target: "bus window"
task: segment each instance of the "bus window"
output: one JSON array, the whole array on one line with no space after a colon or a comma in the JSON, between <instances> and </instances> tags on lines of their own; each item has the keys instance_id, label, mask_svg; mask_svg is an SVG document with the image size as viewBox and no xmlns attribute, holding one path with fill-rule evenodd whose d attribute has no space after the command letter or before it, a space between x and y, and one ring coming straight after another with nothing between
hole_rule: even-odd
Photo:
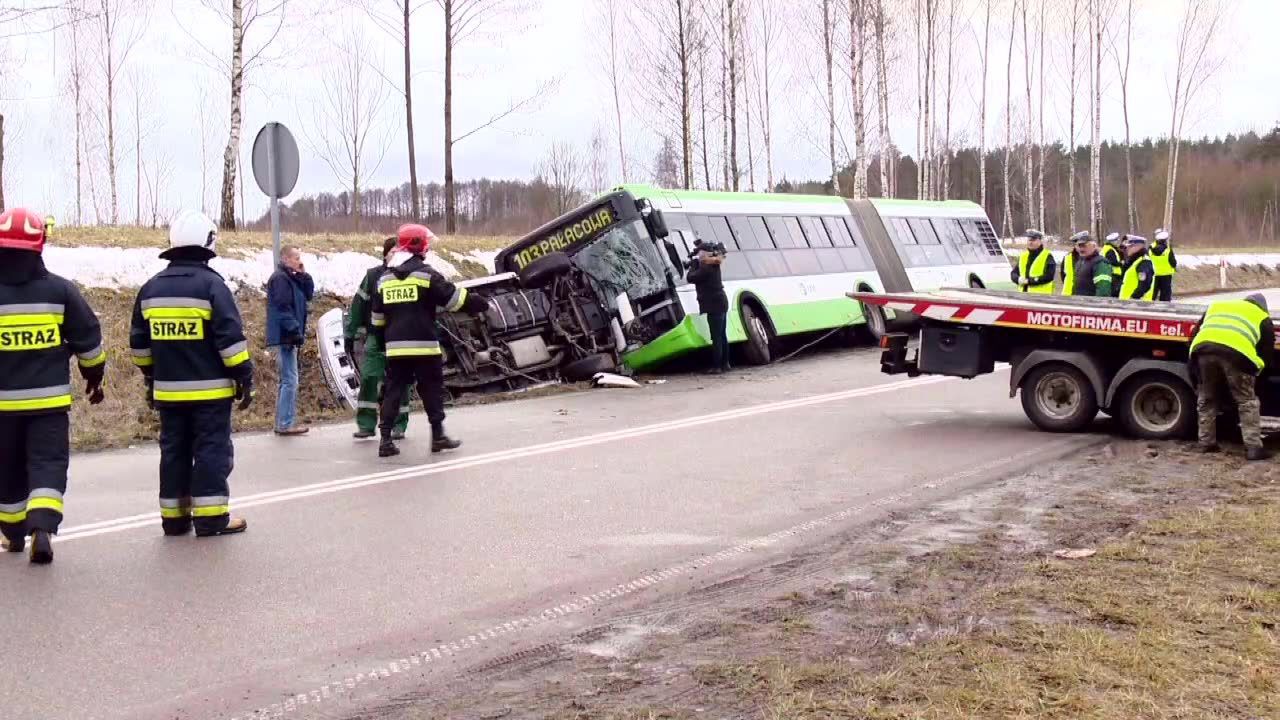
<instances>
[{"instance_id":1,"label":"bus window","mask_svg":"<svg viewBox=\"0 0 1280 720\"><path fill-rule=\"evenodd\" d=\"M696 239L700 239L706 242L713 242L715 239L715 234L711 224L710 220L707 216L695 215L690 215L688 218Z\"/></svg>"},{"instance_id":2,"label":"bus window","mask_svg":"<svg viewBox=\"0 0 1280 720\"><path fill-rule=\"evenodd\" d=\"M838 252L842 260L846 270L853 272L869 270L873 269L871 263L863 251L859 248L839 248Z\"/></svg>"},{"instance_id":3,"label":"bus window","mask_svg":"<svg viewBox=\"0 0 1280 720\"><path fill-rule=\"evenodd\" d=\"M854 244L852 236L849 233L847 228L840 218L827 216L822 218L822 222L830 235L833 243L836 247L852 247Z\"/></svg>"},{"instance_id":4,"label":"bus window","mask_svg":"<svg viewBox=\"0 0 1280 720\"><path fill-rule=\"evenodd\" d=\"M784 249L807 247L802 236L793 236L790 226L786 223L784 218L778 217L768 217L766 222L776 241L777 247Z\"/></svg>"},{"instance_id":5,"label":"bus window","mask_svg":"<svg viewBox=\"0 0 1280 720\"><path fill-rule=\"evenodd\" d=\"M754 275L761 278L770 277L785 276L789 274L787 266L781 252L776 250L766 250L764 251L753 251L744 253Z\"/></svg>"},{"instance_id":6,"label":"bus window","mask_svg":"<svg viewBox=\"0 0 1280 720\"><path fill-rule=\"evenodd\" d=\"M985 262L984 252L980 247L971 243L962 228L959 219L939 219L932 220L933 227L946 247L955 264L960 264L968 262Z\"/></svg>"},{"instance_id":7,"label":"bus window","mask_svg":"<svg viewBox=\"0 0 1280 720\"><path fill-rule=\"evenodd\" d=\"M720 242L729 250L734 250L739 249L729 225L727 218L723 216L713 216L709 218L712 232L712 238L702 238L707 242Z\"/></svg>"},{"instance_id":8,"label":"bus window","mask_svg":"<svg viewBox=\"0 0 1280 720\"><path fill-rule=\"evenodd\" d=\"M791 275L809 275L820 274L823 270L815 249L803 248L805 249L793 249L781 251Z\"/></svg>"},{"instance_id":9,"label":"bus window","mask_svg":"<svg viewBox=\"0 0 1280 720\"><path fill-rule=\"evenodd\" d=\"M852 238L854 246L860 246L864 244L861 234L856 222L852 218L844 217L844 223Z\"/></svg>"},{"instance_id":10,"label":"bus window","mask_svg":"<svg viewBox=\"0 0 1280 720\"><path fill-rule=\"evenodd\" d=\"M750 279L753 275L752 271L744 254L739 252L735 253L731 252L725 259L721 267L721 271L722 281Z\"/></svg>"},{"instance_id":11,"label":"bus window","mask_svg":"<svg viewBox=\"0 0 1280 720\"><path fill-rule=\"evenodd\" d=\"M783 220L798 248L807 248L808 246L801 228L798 219L794 217L786 217Z\"/></svg>"},{"instance_id":12,"label":"bus window","mask_svg":"<svg viewBox=\"0 0 1280 720\"><path fill-rule=\"evenodd\" d=\"M932 226L927 219L910 219L907 222L911 229L918 245L935 245L940 244L940 240L934 230Z\"/></svg>"},{"instance_id":13,"label":"bus window","mask_svg":"<svg viewBox=\"0 0 1280 720\"><path fill-rule=\"evenodd\" d=\"M811 217L800 217L799 223L807 240L810 247L817 248L827 248L832 247L831 239L823 225Z\"/></svg>"},{"instance_id":14,"label":"bus window","mask_svg":"<svg viewBox=\"0 0 1280 720\"><path fill-rule=\"evenodd\" d=\"M745 216L729 216L729 224L738 243L738 247L743 250L751 250L760 249L768 246L762 244Z\"/></svg>"},{"instance_id":15,"label":"bus window","mask_svg":"<svg viewBox=\"0 0 1280 720\"><path fill-rule=\"evenodd\" d=\"M969 219L962 223L965 233L971 238L974 243L982 246L989 257L1000 257L1004 255L994 230L986 219Z\"/></svg>"},{"instance_id":16,"label":"bus window","mask_svg":"<svg viewBox=\"0 0 1280 720\"><path fill-rule=\"evenodd\" d=\"M908 221L920 249L923 263L932 266L959 264L960 260L958 253L943 244L929 219L921 218L915 218Z\"/></svg>"},{"instance_id":17,"label":"bus window","mask_svg":"<svg viewBox=\"0 0 1280 720\"><path fill-rule=\"evenodd\" d=\"M822 272L827 273L836 273L845 272L847 268L840 254L846 250L833 248L820 248L813 251L818 260Z\"/></svg>"},{"instance_id":18,"label":"bus window","mask_svg":"<svg viewBox=\"0 0 1280 720\"><path fill-rule=\"evenodd\" d=\"M759 216L753 216L749 218L750 224L757 238L761 243L761 247L767 249L776 247L774 240L766 226L764 218Z\"/></svg>"},{"instance_id":19,"label":"bus window","mask_svg":"<svg viewBox=\"0 0 1280 720\"><path fill-rule=\"evenodd\" d=\"M896 243L900 246L909 246L917 244L916 239L906 219L898 218L893 218L890 222L889 227Z\"/></svg>"}]
</instances>

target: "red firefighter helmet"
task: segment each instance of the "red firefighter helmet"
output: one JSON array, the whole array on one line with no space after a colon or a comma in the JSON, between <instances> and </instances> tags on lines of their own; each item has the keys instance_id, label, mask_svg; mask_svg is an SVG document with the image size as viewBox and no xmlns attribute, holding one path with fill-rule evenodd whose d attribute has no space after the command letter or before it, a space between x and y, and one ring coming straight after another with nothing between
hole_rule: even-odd
<instances>
[{"instance_id":1,"label":"red firefighter helmet","mask_svg":"<svg viewBox=\"0 0 1280 720\"><path fill-rule=\"evenodd\" d=\"M408 252L412 254L424 254L429 250L431 241L435 239L435 235L428 227L418 224L407 224L400 227L397 234L398 240L398 250Z\"/></svg>"},{"instance_id":2,"label":"red firefighter helmet","mask_svg":"<svg viewBox=\"0 0 1280 720\"><path fill-rule=\"evenodd\" d=\"M38 253L42 252L46 236L46 227L44 218L33 211L23 208L13 208L0 214L0 248L24 250Z\"/></svg>"}]
</instances>

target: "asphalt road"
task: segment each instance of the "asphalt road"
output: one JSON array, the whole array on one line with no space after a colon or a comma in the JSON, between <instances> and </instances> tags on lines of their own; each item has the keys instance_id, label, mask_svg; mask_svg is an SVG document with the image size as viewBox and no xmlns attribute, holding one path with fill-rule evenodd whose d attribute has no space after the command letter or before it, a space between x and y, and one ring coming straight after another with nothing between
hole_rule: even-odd
<instances>
[{"instance_id":1,"label":"asphalt road","mask_svg":"<svg viewBox=\"0 0 1280 720\"><path fill-rule=\"evenodd\" d=\"M870 522L884 513L965 489L1079 449L1091 439L1036 433L1007 394L1007 371L973 381L927 378L902 381L880 375L875 349L824 354L721 379L678 377L637 390L600 390L459 409L450 417L449 429L467 442L456 455L430 457L423 419L415 416L403 454L393 462L377 460L375 444L350 439L351 427L329 427L297 439L238 437L233 505L252 525L243 536L216 539L162 538L155 509L157 453L154 447L74 458L65 526L51 568L30 567L22 557L0 557L0 633L9 662L0 677L0 715L9 720L152 718L367 717L479 663L493 661L693 585L705 584L827 534Z\"/></svg>"}]
</instances>

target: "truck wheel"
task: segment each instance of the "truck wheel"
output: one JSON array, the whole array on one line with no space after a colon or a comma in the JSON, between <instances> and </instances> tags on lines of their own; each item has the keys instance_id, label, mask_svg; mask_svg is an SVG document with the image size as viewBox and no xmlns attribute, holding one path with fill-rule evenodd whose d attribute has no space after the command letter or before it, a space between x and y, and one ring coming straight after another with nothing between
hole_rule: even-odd
<instances>
[{"instance_id":1,"label":"truck wheel","mask_svg":"<svg viewBox=\"0 0 1280 720\"><path fill-rule=\"evenodd\" d=\"M610 355L601 353L590 355L570 362L564 365L561 371L562 377L571 382L581 382L593 379L596 374L602 372L613 372L616 368L616 364Z\"/></svg>"},{"instance_id":2,"label":"truck wheel","mask_svg":"<svg viewBox=\"0 0 1280 720\"><path fill-rule=\"evenodd\" d=\"M770 340L771 334L767 324L751 304L743 304L741 312L741 318L747 338L744 355L748 363L752 365L768 365L772 360L771 344Z\"/></svg>"},{"instance_id":3,"label":"truck wheel","mask_svg":"<svg viewBox=\"0 0 1280 720\"><path fill-rule=\"evenodd\" d=\"M1126 382L1118 394L1115 413L1128 434L1141 439L1154 440L1180 439L1190 437L1195 430L1196 418L1196 403L1194 394L1181 379L1164 373L1146 373Z\"/></svg>"},{"instance_id":4,"label":"truck wheel","mask_svg":"<svg viewBox=\"0 0 1280 720\"><path fill-rule=\"evenodd\" d=\"M571 267L571 261L566 253L554 252L535 260L519 272L519 279L522 286L528 288L540 288L550 284L553 279L568 272Z\"/></svg>"},{"instance_id":5,"label":"truck wheel","mask_svg":"<svg viewBox=\"0 0 1280 720\"><path fill-rule=\"evenodd\" d=\"M1051 432L1074 432L1084 429L1093 421L1098 411L1098 403L1094 389L1084 374L1074 367L1064 363L1048 363L1035 368L1021 382L1021 399L1025 414L1039 429Z\"/></svg>"}]
</instances>

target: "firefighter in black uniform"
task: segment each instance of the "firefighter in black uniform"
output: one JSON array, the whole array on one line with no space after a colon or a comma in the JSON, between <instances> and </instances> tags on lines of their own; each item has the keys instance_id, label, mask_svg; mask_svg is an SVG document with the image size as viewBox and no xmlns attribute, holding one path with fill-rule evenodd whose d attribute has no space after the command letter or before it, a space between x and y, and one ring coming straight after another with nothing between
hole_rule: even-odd
<instances>
[{"instance_id":1,"label":"firefighter in black uniform","mask_svg":"<svg viewBox=\"0 0 1280 720\"><path fill-rule=\"evenodd\" d=\"M379 457L388 457L400 454L391 436L401 409L402 397L415 382L431 424L433 453L456 449L461 443L448 437L444 430L443 360L436 322L437 308L443 308L451 312L483 313L488 307L487 300L447 281L426 264L425 257L434 236L424 225L408 224L398 230L398 253L409 253L409 259L385 272L378 281L371 311L371 327L384 346L387 362L386 379L381 407Z\"/></svg>"},{"instance_id":2,"label":"firefighter in black uniform","mask_svg":"<svg viewBox=\"0 0 1280 720\"><path fill-rule=\"evenodd\" d=\"M174 220L170 232L170 249L160 255L171 264L141 287L133 312L130 345L134 362L142 370L148 387L149 403L158 409L161 428L160 504L163 532L171 536L186 535L194 528L197 536L225 535L245 531L246 521L230 517L228 479L233 467L231 415L233 400L246 410L252 399L253 369L237 305L223 278L207 264L215 255L216 227L210 219L199 213L184 213Z\"/></svg>"},{"instance_id":3,"label":"firefighter in black uniform","mask_svg":"<svg viewBox=\"0 0 1280 720\"><path fill-rule=\"evenodd\" d=\"M56 534L62 517L69 462L69 410L73 399L68 358L74 353L92 405L103 401L102 383L106 359L98 320L74 284L46 270L41 258L47 229L40 215L19 207L0 214L0 532L4 551L22 553L31 535L30 562L45 565L53 560L51 536Z\"/></svg>"}]
</instances>

